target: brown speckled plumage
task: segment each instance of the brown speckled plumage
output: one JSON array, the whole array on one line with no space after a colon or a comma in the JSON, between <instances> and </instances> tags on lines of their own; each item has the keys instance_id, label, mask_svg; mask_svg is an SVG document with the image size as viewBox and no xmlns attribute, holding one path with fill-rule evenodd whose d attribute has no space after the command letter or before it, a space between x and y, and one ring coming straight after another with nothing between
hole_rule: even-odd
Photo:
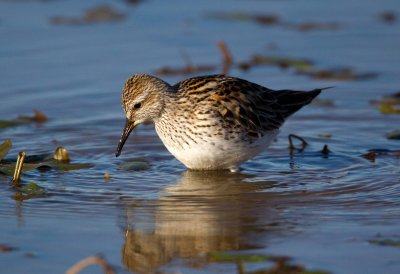
<instances>
[{"instance_id":1,"label":"brown speckled plumage","mask_svg":"<svg viewBox=\"0 0 400 274\"><path fill-rule=\"evenodd\" d=\"M123 107L127 117L127 123L117 151L118 156L128 135L137 124L148 121L154 122L158 134L170 152L188 167L194 169L235 169L241 163L253 157L268 146L278 132L285 119L305 105L309 104L322 90L316 89L311 91L273 90L242 79L223 75L216 75L196 77L182 81L172 86L160 79L146 74L133 75L126 82L122 96Z\"/></svg>"}]
</instances>

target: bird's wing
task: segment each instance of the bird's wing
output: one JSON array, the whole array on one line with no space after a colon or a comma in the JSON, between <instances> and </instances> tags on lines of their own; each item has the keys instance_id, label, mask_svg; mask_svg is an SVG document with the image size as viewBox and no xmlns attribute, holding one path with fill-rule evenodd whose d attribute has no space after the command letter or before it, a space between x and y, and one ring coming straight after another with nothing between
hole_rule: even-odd
<instances>
[{"instance_id":1,"label":"bird's wing","mask_svg":"<svg viewBox=\"0 0 400 274\"><path fill-rule=\"evenodd\" d=\"M191 78L177 84L174 87L187 96L195 97L194 103L198 103L208 101L206 105L217 110L225 122L235 126L239 125L244 128L250 137L255 138L262 136L264 132L277 129L282 125L286 118L298 110L312 101L321 91L321 89L306 92L302 91L280 90L275 91L248 81L242 79L220 75L206 76Z\"/></svg>"}]
</instances>

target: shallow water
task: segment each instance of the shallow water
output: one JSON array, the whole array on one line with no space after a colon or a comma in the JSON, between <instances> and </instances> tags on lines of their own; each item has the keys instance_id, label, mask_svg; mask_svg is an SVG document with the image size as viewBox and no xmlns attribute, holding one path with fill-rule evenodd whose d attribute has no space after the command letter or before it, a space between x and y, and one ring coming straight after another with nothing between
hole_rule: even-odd
<instances>
[{"instance_id":1,"label":"shallow water","mask_svg":"<svg viewBox=\"0 0 400 274\"><path fill-rule=\"evenodd\" d=\"M58 146L67 147L73 162L94 164L93 168L74 171L30 171L23 174L23 183L33 181L47 190L49 196L17 202L12 197L16 191L9 185L10 177L0 175L0 244L16 247L14 251L0 253L0 267L8 273L61 273L81 258L100 253L121 272L150 273L156 271L187 273L235 273L238 267L233 263L204 262L204 255L213 252L231 252L242 254L266 254L287 256L310 269L320 269L335 273L400 273L399 247L374 245L369 241L379 239L400 240L400 169L398 153L377 155L374 163L360 156L372 149L400 150L400 141L386 139L385 134L400 127L400 115L383 115L368 102L399 90L400 36L399 21L387 25L379 19L379 14L388 9L400 13L398 1L271 1L201 1L189 3L175 0L167 7L160 1L145 1L134 6L121 2L110 2L113 8L127 15L122 21L77 25L55 25L51 23L52 16L79 16L87 9L97 5L100 1L0 1L0 65L0 120L12 119L21 114L29 115L34 107L49 116L47 123L0 129L0 142L10 138L14 144L7 158L14 158L22 149L29 155L50 153ZM163 66L179 67L185 65L182 52L195 64L210 64L218 66L212 73L220 73L220 55L215 43L225 40L236 62L247 60L254 53L312 59L319 68L350 66L358 72L372 72L380 74L377 78L354 81L318 81L272 66L259 66L245 72L233 67L230 74L273 88L311 89L317 87L336 86L319 97L334 101L335 107L311 105L301 110L286 122L277 140L269 150L243 165L240 173L188 171L166 151L150 125L140 126L129 139L120 158L115 158L114 153L125 119L120 104L120 93L125 79L132 73L143 72L151 73ZM227 11L274 13L287 22L338 22L338 30L320 30L301 32L282 26L263 26L250 21L220 20L206 14ZM310 145L302 152L289 153L287 137L290 132L304 137ZM122 170L119 165L130 159L148 163L148 168L136 171ZM248 271L269 267L267 263L245 263ZM189 75L162 76L168 82L173 83ZM327 156L319 152L326 143L332 152ZM107 171L112 176L109 181L102 177ZM331 134L332 138L323 138L320 134Z\"/></svg>"}]
</instances>

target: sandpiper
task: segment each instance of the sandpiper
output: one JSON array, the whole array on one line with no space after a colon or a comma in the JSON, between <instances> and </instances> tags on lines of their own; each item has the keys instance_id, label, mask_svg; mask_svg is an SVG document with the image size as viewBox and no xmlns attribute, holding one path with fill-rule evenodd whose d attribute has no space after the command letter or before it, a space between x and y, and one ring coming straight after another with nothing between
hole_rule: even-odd
<instances>
[{"instance_id":1,"label":"sandpiper","mask_svg":"<svg viewBox=\"0 0 400 274\"><path fill-rule=\"evenodd\" d=\"M204 170L227 169L234 171L238 170L238 166L266 149L277 135L281 126L288 117L310 102L320 93L322 89L316 89L309 91L279 90L272 90L254 83L241 79L224 75L215 75L195 77L184 80L172 86L157 77L145 74L135 74L126 81L122 94L122 103L126 116L126 123L116 151L116 157L120 155L123 146L129 135L136 126L144 122L153 122L158 135L168 150L189 169Z\"/></svg>"}]
</instances>

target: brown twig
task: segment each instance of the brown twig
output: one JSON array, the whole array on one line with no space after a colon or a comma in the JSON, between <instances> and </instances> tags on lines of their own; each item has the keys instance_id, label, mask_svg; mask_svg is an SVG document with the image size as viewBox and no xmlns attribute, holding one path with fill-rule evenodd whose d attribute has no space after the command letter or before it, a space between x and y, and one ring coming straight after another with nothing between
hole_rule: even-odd
<instances>
[{"instance_id":1,"label":"brown twig","mask_svg":"<svg viewBox=\"0 0 400 274\"><path fill-rule=\"evenodd\" d=\"M237 273L240 274L244 274L246 273L243 261L242 260L238 260L236 261L237 267Z\"/></svg>"},{"instance_id":2,"label":"brown twig","mask_svg":"<svg viewBox=\"0 0 400 274\"><path fill-rule=\"evenodd\" d=\"M21 152L19 152L17 160L15 167L12 183L14 187L19 187L20 185L20 181L21 173L24 162L26 155L27 154L23 151Z\"/></svg>"},{"instance_id":3,"label":"brown twig","mask_svg":"<svg viewBox=\"0 0 400 274\"><path fill-rule=\"evenodd\" d=\"M229 72L231 65L232 67L233 60L232 56L225 42L223 41L219 41L217 44L217 45L220 50L222 57L222 72L223 74L227 74Z\"/></svg>"},{"instance_id":4,"label":"brown twig","mask_svg":"<svg viewBox=\"0 0 400 274\"><path fill-rule=\"evenodd\" d=\"M116 273L113 268L103 257L99 256L90 256L83 259L76 263L67 270L65 274L76 274L83 270L85 268L91 265L96 264L101 266L105 274L114 274Z\"/></svg>"},{"instance_id":5,"label":"brown twig","mask_svg":"<svg viewBox=\"0 0 400 274\"><path fill-rule=\"evenodd\" d=\"M331 151L329 149L327 144L325 144L322 150L321 149L321 153L325 156L328 156L329 155Z\"/></svg>"},{"instance_id":6,"label":"brown twig","mask_svg":"<svg viewBox=\"0 0 400 274\"><path fill-rule=\"evenodd\" d=\"M298 149L299 151L303 151L308 144L302 137L293 134L289 134L288 137L289 143L289 147L290 153L294 153L293 152L294 149ZM293 143L293 138L297 139L301 141L301 146L300 148L296 148Z\"/></svg>"}]
</instances>

